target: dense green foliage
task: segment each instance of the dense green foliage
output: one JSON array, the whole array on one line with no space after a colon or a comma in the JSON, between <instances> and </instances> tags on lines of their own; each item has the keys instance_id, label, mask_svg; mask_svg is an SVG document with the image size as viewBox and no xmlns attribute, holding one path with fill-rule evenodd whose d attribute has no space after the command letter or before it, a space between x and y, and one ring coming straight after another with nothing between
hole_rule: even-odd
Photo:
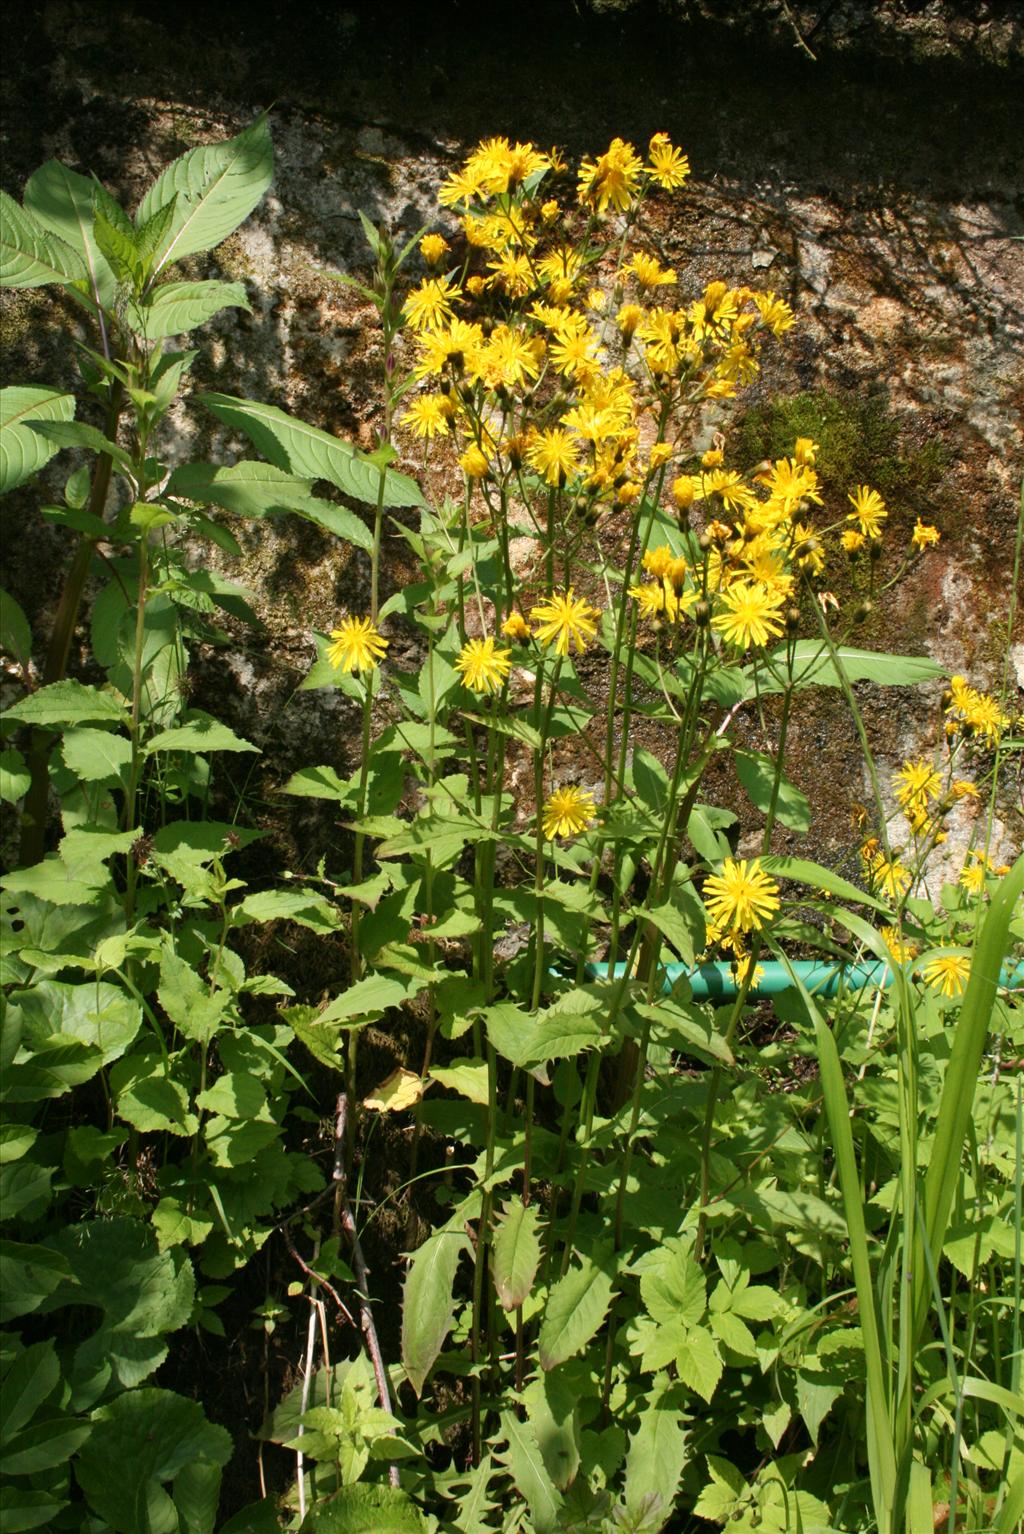
<instances>
[{"instance_id":1,"label":"dense green foliage","mask_svg":"<svg viewBox=\"0 0 1024 1534\"><path fill-rule=\"evenodd\" d=\"M916 555L851 563L847 610L830 614L822 540L786 512L762 585L746 575L766 474L799 479L802 517L820 500L805 428L862 476L848 421L801 400L744 428L775 464L711 483L722 459L691 444L701 399L729 397L756 364L753 336L787 328L774 297L714 284L675 329L672 370L651 362L661 310L649 312L648 367L606 474L558 425L596 401L605 360L545 380L508 249L469 383L449 346L437 391L417 412L406 330L423 352L445 335L469 268L403 295L413 251L366 224L374 274L358 286L385 332L384 426L374 455L257 400L185 392L196 351L168 344L247 298L243 284L175 279L175 262L215 248L254 210L272 178L270 131L263 117L233 140L192 150L163 171L131 218L99 184L51 161L3 209L3 285L57 285L92 327L77 346L82 398L36 383L0 391L0 490L22 486L66 448L80 452L60 503L40 513L76 543L44 666L19 604L5 596L0 641L19 687L4 716L0 795L21 811L22 857L2 883L3 1492L3 1527L127 1534L569 1530L645 1534L717 1524L744 1531L1014 1531L1024 1511L1020 1316L1024 1021L1018 999L1024 860L998 871L989 859L995 804L1022 745L1007 706L956 681L943 705L947 756L904 765L893 811L869 754L859 689L934 682L937 664L858 648L855 627ZM303 767L284 791L331 804L347 830L346 863L250 890L237 872L262 830L223 789L222 765L258 748L189 700L190 653L254 622L250 596L203 555L236 556L238 519L305 517L370 564L370 609L323 637L305 688L340 688L363 732L354 772ZM856 721L875 798L847 868L772 853L774 827L806 833L813 801L784 772L787 727L807 690L826 687ZM223 1308L266 1272L291 1275L255 1308L259 1329L295 1322L298 1374L262 1422L211 1421L203 1378L163 1385L190 1331L227 1358ZM350 982L326 998L253 963L252 930L288 923L343 952ZM573 236L589 284L622 262L639 172L621 159L622 245L600 232L614 147L580 177L587 224ZM393 464L401 405L429 451L461 429L465 497L434 504ZM181 403L209 412L259 455L232 463L161 461L161 422ZM251 1451L246 1426L289 1471L258 1503L220 1513L223 1467ZM971 796L984 806L961 882L929 890L926 871L956 804ZM559 165L526 153L493 208L530 222ZM379 1085L360 1071L360 1035L403 1026L416 1053ZM726 758L755 828L756 854L736 863L737 814L705 800L708 774ZM363 1240L387 1207L409 1233L405 1273L366 1270ZM417 560L419 580L377 601L385 519ZM567 343L556 269L538 259L552 355ZM372 1175L385 1133L402 1123L402 1186ZM758 997L758 959L772 957L794 978L773 1001ZM682 185L677 156L651 141L652 184ZM87 589L89 667L64 674ZM522 377L489 375L502 332L519 345ZM387 623L410 639L411 671L385 661ZM846 965L881 960L887 984L852 983ZM833 983L811 994L797 960L826 963ZM639 399L654 418L656 445L638 452ZM537 556L525 577L511 545L527 538ZM739 586L754 605L745 619L727 605ZM670 461L687 471L662 495Z\"/></svg>"}]
</instances>

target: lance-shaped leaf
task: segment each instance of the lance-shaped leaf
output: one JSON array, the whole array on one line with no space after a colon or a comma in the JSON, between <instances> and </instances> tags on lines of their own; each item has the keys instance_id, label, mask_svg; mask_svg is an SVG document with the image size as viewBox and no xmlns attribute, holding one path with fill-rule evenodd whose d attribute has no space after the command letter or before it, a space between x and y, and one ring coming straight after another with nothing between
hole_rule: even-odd
<instances>
[{"instance_id":1,"label":"lance-shaped leaf","mask_svg":"<svg viewBox=\"0 0 1024 1534\"><path fill-rule=\"evenodd\" d=\"M205 504L217 505L237 515L260 516L276 512L291 512L314 522L357 546L371 551L373 543L372 533L351 510L313 496L311 479L298 477L293 473L272 463L244 460L231 466L221 467L205 463L186 464L175 470L168 484L167 493Z\"/></svg>"},{"instance_id":2,"label":"lance-shaped leaf","mask_svg":"<svg viewBox=\"0 0 1024 1534\"><path fill-rule=\"evenodd\" d=\"M133 330L152 342L185 333L203 324L224 308L235 307L252 312L243 284L213 281L168 282L153 290L147 301L130 304L126 316Z\"/></svg>"},{"instance_id":3,"label":"lance-shaped leaf","mask_svg":"<svg viewBox=\"0 0 1024 1534\"><path fill-rule=\"evenodd\" d=\"M50 160L38 169L26 183L23 200L25 209L49 232L57 235L81 255L85 263L89 288L97 305L110 306L116 294L117 282L108 262L99 249L93 230L95 183L56 160Z\"/></svg>"},{"instance_id":4,"label":"lance-shaped leaf","mask_svg":"<svg viewBox=\"0 0 1024 1534\"><path fill-rule=\"evenodd\" d=\"M679 1387L660 1375L640 1415L639 1425L631 1437L625 1471L625 1500L630 1512L647 1512L644 1529L663 1529L672 1514L676 1490L687 1458L686 1435L684 1430Z\"/></svg>"},{"instance_id":5,"label":"lance-shaped leaf","mask_svg":"<svg viewBox=\"0 0 1024 1534\"><path fill-rule=\"evenodd\" d=\"M517 1195L505 1207L495 1227L492 1251L492 1269L499 1301L506 1312L521 1306L531 1293L540 1260L540 1244L537 1232L539 1213L535 1205L525 1206Z\"/></svg>"},{"instance_id":6,"label":"lance-shaped leaf","mask_svg":"<svg viewBox=\"0 0 1024 1534\"><path fill-rule=\"evenodd\" d=\"M146 194L136 213L136 226L141 232L152 217L176 196L175 208L154 261L154 273L190 254L212 249L234 231L257 205L269 185L273 171L273 151L266 117L263 113L245 131L226 142L194 148L169 165Z\"/></svg>"},{"instance_id":7,"label":"lance-shaped leaf","mask_svg":"<svg viewBox=\"0 0 1024 1534\"><path fill-rule=\"evenodd\" d=\"M849 646L837 646L836 655L849 682L866 681L885 686L908 686L935 679L946 674L945 668L929 657L906 656L869 651ZM798 689L813 686L842 686L840 675L830 655L818 640L798 640L790 651L780 646L769 658L776 676L771 676L765 667L759 668L758 689L761 693L780 692L786 689L787 654L792 656L793 686Z\"/></svg>"},{"instance_id":8,"label":"lance-shaped leaf","mask_svg":"<svg viewBox=\"0 0 1024 1534\"><path fill-rule=\"evenodd\" d=\"M61 238L48 232L7 193L0 192L0 287L30 287L51 284L67 285L88 280L86 266L81 256Z\"/></svg>"},{"instance_id":9,"label":"lance-shaped leaf","mask_svg":"<svg viewBox=\"0 0 1024 1534\"><path fill-rule=\"evenodd\" d=\"M376 505L380 491L381 469L358 453L351 444L295 418L274 406L215 393L200 395L201 402L219 419L248 436L258 451L273 464L303 478L327 480L352 497L367 504ZM422 494L412 479L391 469L384 469L383 506L390 508L422 505Z\"/></svg>"},{"instance_id":10,"label":"lance-shaped leaf","mask_svg":"<svg viewBox=\"0 0 1024 1534\"><path fill-rule=\"evenodd\" d=\"M458 1262L468 1243L461 1230L442 1229L433 1233L413 1255L403 1290L402 1329L402 1362L415 1393L420 1397L428 1374L440 1352L452 1324L455 1306L453 1291Z\"/></svg>"},{"instance_id":11,"label":"lance-shaped leaf","mask_svg":"<svg viewBox=\"0 0 1024 1534\"><path fill-rule=\"evenodd\" d=\"M549 1474L534 1434L527 1425L520 1422L513 1411L507 1411L501 1415L501 1429L507 1441L507 1448L504 1457L516 1487L528 1504L530 1515L530 1526L535 1534L552 1534L557 1527L562 1501Z\"/></svg>"},{"instance_id":12,"label":"lance-shaped leaf","mask_svg":"<svg viewBox=\"0 0 1024 1534\"><path fill-rule=\"evenodd\" d=\"M69 422L75 413L75 400L73 395L44 387L9 386L0 390L0 494L4 494L25 482L51 459L59 449L59 444L48 440L30 426L28 422L51 421Z\"/></svg>"},{"instance_id":13,"label":"lance-shaped leaf","mask_svg":"<svg viewBox=\"0 0 1024 1534\"><path fill-rule=\"evenodd\" d=\"M596 1248L594 1255L582 1257L580 1266L570 1269L555 1285L548 1299L539 1335L539 1353L542 1369L551 1369L581 1351L596 1334L603 1322L610 1304L616 1269L615 1258L609 1245Z\"/></svg>"}]
</instances>

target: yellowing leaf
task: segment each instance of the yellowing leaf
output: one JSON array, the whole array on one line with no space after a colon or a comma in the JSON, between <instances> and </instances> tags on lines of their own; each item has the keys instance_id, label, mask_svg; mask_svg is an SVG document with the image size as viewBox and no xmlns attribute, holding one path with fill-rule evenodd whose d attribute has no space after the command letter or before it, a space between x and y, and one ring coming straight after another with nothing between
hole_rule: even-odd
<instances>
[{"instance_id":1,"label":"yellowing leaf","mask_svg":"<svg viewBox=\"0 0 1024 1534\"><path fill-rule=\"evenodd\" d=\"M386 1112L398 1112L410 1107L423 1096L424 1084L418 1075L404 1068L398 1068L365 1099L362 1106L373 1111Z\"/></svg>"}]
</instances>

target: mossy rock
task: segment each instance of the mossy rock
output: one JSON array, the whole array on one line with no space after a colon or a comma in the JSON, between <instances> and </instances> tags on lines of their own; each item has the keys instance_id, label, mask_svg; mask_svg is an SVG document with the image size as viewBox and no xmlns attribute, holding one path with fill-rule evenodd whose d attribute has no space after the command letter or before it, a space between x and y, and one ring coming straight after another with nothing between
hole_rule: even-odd
<instances>
[{"instance_id":1,"label":"mossy rock","mask_svg":"<svg viewBox=\"0 0 1024 1534\"><path fill-rule=\"evenodd\" d=\"M945 444L933 437L921 443L911 443L907 428L882 399L845 392L815 391L777 398L742 413L730 435L737 462L746 465L791 454L797 437L809 437L819 444L817 467L822 483L833 491L845 491L867 482L887 499L894 499L916 515L928 511L951 457Z\"/></svg>"}]
</instances>

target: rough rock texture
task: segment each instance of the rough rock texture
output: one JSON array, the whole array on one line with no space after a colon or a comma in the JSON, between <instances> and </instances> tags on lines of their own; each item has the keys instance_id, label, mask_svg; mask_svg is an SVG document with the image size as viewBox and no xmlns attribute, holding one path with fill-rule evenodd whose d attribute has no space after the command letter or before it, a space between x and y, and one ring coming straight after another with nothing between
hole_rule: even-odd
<instances>
[{"instance_id":1,"label":"rough rock texture","mask_svg":"<svg viewBox=\"0 0 1024 1534\"><path fill-rule=\"evenodd\" d=\"M269 106L278 160L274 189L248 224L194 272L245 280L255 313L223 315L202 333L196 384L268 400L368 445L373 440L380 355L370 309L326 274L365 264L358 209L407 233L434 219L435 183L480 135L498 131L590 152L617 132L641 142L662 127L690 152L695 178L658 233L685 295L713 277L773 287L799 310L800 326L724 424L757 447L774 400L795 392L858 423L870 409L887 425L895 523L906 531L918 512L941 525L944 540L864 629L865 645L930 653L980 685L995 683L1005 632L1023 439L1024 229L1019 183L1024 141L1014 108L1022 92L1018 6L860 5L636 6L599 16L567 3L506 8L406 7L139 5L63 0L9 18L6 41L20 63L7 74L2 182L16 196L33 168L51 155L99 176L130 206L170 156L236 130ZM309 761L350 759L353 707L338 694L292 694L313 655L312 634L366 595L365 559L292 520L243 530L244 570L268 630L207 662L199 684L272 754L277 775ZM794 728L795 774L820 809L811 840L825 853L847 843L845 803L863 793L852 728L831 696L809 702ZM38 531L36 492L26 490L7 502L4 585L19 595L40 637L51 621L68 545L56 530ZM44 290L5 296L2 336L6 379L72 384L74 363ZM911 698L865 693L883 769L936 739L938 688ZM220 437L191 406L175 416L173 452L203 455ZM312 862L325 825L298 821L291 833ZM397 538L390 549L384 594L410 576ZM1022 837L1012 804L1004 808L1003 851ZM854 454L848 468L875 483L877 463ZM820 55L816 64L794 45L793 22ZM48 470L50 494L58 493L67 466ZM1024 644L1017 634L1016 672L1024 685ZM840 506L849 479L830 486Z\"/></svg>"}]
</instances>

